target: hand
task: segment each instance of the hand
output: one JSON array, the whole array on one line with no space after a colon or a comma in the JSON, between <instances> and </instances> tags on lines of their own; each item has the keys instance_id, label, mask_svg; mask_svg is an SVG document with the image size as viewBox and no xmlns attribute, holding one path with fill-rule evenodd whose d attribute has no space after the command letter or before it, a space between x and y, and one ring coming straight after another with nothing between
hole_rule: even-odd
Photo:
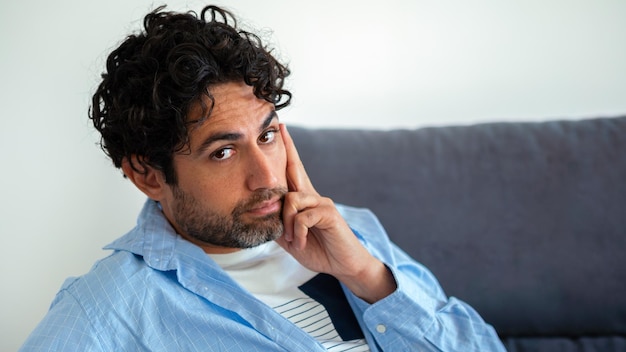
<instances>
[{"instance_id":1,"label":"hand","mask_svg":"<svg viewBox=\"0 0 626 352\"><path fill-rule=\"evenodd\" d=\"M284 124L280 124L280 128L287 155L286 173L288 188L283 208L284 233L276 242L304 266L313 271L333 275L359 297L371 303L383 298L395 290L397 284L386 266L367 251L358 240L348 225L339 213L331 199L320 196L314 188L306 172L293 142Z\"/></svg>"}]
</instances>

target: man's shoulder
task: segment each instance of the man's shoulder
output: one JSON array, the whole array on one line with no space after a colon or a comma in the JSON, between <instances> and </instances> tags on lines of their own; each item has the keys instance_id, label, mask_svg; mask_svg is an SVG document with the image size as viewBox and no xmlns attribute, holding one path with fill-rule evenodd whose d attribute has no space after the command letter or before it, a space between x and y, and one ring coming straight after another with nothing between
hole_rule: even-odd
<instances>
[{"instance_id":1,"label":"man's shoulder","mask_svg":"<svg viewBox=\"0 0 626 352\"><path fill-rule=\"evenodd\" d=\"M90 301L102 303L104 298L109 301L119 299L123 299L123 292L128 293L127 289L131 286L140 284L136 281L142 280L151 271L140 256L124 251L114 251L113 253L97 261L88 272L80 276L68 278L61 287L60 293L68 294L78 301L82 304L88 304Z\"/></svg>"},{"instance_id":2,"label":"man's shoulder","mask_svg":"<svg viewBox=\"0 0 626 352\"><path fill-rule=\"evenodd\" d=\"M65 344L81 346L80 350L136 350L134 344L137 336L141 336L149 341L160 342L160 330L146 329L145 322L158 322L161 318L160 306L175 306L178 298L187 292L176 283L176 274L171 271L159 271L148 266L140 255L125 251L115 251L111 254L100 260L85 274L78 277L67 279L53 301L47 314L25 343L24 350L30 350L42 345L59 346L66 349ZM126 349L114 347L132 345ZM172 315L178 312L173 310Z\"/></svg>"}]
</instances>

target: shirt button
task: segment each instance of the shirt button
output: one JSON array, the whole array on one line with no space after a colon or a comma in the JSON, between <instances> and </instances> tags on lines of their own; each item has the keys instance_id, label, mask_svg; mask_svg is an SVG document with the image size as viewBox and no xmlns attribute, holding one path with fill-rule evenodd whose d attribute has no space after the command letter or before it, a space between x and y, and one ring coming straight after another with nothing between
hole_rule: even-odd
<instances>
[{"instance_id":1,"label":"shirt button","mask_svg":"<svg viewBox=\"0 0 626 352\"><path fill-rule=\"evenodd\" d=\"M386 332L386 326L382 324L378 324L376 327L377 332L382 334Z\"/></svg>"}]
</instances>

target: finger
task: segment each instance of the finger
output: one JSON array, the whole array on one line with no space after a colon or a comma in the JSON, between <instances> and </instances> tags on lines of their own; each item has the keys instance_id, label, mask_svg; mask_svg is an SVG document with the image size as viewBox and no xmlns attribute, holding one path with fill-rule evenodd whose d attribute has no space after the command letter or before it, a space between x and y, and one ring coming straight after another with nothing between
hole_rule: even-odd
<instances>
[{"instance_id":1,"label":"finger","mask_svg":"<svg viewBox=\"0 0 626 352\"><path fill-rule=\"evenodd\" d=\"M295 217L302 211L319 206L321 200L317 196L300 192L290 192L285 195L282 214L284 229L284 237L287 242L293 241L294 237L294 227Z\"/></svg>"},{"instance_id":2,"label":"finger","mask_svg":"<svg viewBox=\"0 0 626 352\"><path fill-rule=\"evenodd\" d=\"M308 241L309 241L309 230L315 227L321 221L322 217L321 212L317 209L309 209L298 213L294 218L294 231L292 245L296 249L301 251L305 249Z\"/></svg>"},{"instance_id":3,"label":"finger","mask_svg":"<svg viewBox=\"0 0 626 352\"><path fill-rule=\"evenodd\" d=\"M288 186L289 191L295 191L299 192L303 191L307 192L316 193L316 192L305 170L293 141L285 125L280 123L280 128L281 134L286 151L287 159L286 173Z\"/></svg>"}]
</instances>

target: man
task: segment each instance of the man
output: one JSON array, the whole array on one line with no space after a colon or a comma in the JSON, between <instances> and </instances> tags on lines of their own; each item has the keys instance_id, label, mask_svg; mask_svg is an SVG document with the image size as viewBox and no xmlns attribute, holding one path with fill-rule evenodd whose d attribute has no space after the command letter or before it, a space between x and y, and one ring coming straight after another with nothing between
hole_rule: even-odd
<instances>
[{"instance_id":1,"label":"man","mask_svg":"<svg viewBox=\"0 0 626 352\"><path fill-rule=\"evenodd\" d=\"M67 281L52 304L50 311L24 344L22 351L450 351L504 351L496 333L472 308L455 298L447 298L431 273L390 243L381 225L369 211L338 205L318 194L309 179L286 127L278 122L277 110L289 104L291 94L282 85L290 70L275 59L257 36L238 30L233 16L221 8L208 6L199 15L164 12L162 7L145 16L143 32L130 36L109 56L103 79L94 96L90 118L102 136L102 147L116 165L148 198L134 229L107 247L114 253L97 263L85 276Z\"/></svg>"}]
</instances>

